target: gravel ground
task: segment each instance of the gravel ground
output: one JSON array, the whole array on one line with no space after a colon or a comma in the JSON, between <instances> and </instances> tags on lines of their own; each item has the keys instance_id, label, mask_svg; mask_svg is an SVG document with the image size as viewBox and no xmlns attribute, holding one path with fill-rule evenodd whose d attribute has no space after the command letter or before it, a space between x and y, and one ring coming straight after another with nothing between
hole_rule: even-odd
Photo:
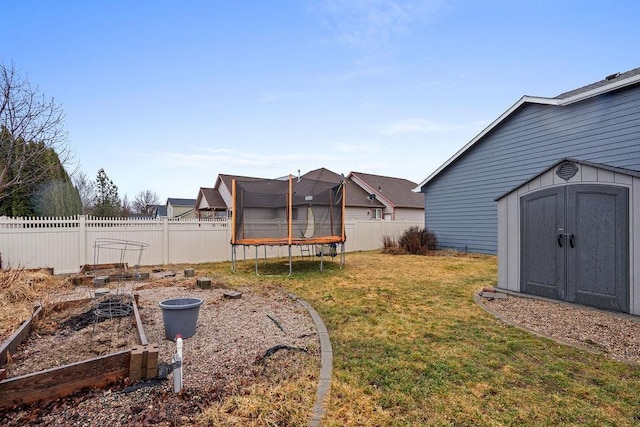
<instances>
[{"instance_id":1,"label":"gravel ground","mask_svg":"<svg viewBox=\"0 0 640 427\"><path fill-rule=\"evenodd\" d=\"M507 298L497 298L493 299L480 297L480 303L487 308L501 319L545 336L573 345L604 353L617 360L634 363L640 363L640 321L634 316L565 303L514 295L509 294Z\"/></svg>"},{"instance_id":2,"label":"gravel ground","mask_svg":"<svg viewBox=\"0 0 640 427\"><path fill-rule=\"evenodd\" d=\"M204 290L191 286L184 288L183 282L156 284L146 289L138 290L140 313L149 343L159 343L159 362L170 363L175 351L175 343L165 339L160 301L171 298L196 297L205 300L199 311L196 335L184 341L183 393L174 394L172 377L165 381L137 383L146 387L136 389L125 382L103 390L84 391L56 401L0 412L0 425L7 426L42 425L69 426L124 425L171 425L194 424L198 414L212 402L231 392L230 385L251 381L261 371L258 362L269 350L279 345L307 350L311 357L320 358L318 335L310 315L297 301L277 288L261 289L252 288L235 289L243 294L239 299L224 298L224 289L215 288ZM86 296L86 291L76 290L79 295ZM274 352L273 359L285 351Z\"/></svg>"}]
</instances>

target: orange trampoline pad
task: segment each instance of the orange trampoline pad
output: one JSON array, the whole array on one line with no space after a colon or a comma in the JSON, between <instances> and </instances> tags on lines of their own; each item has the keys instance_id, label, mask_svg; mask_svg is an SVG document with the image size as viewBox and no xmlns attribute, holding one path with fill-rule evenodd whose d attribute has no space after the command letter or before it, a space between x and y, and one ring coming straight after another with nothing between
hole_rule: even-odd
<instances>
[{"instance_id":1,"label":"orange trampoline pad","mask_svg":"<svg viewBox=\"0 0 640 427\"><path fill-rule=\"evenodd\" d=\"M338 243L342 243L344 242L341 236L323 236L325 237L320 237L308 239L292 239L290 244L288 238L267 238L245 239L239 239L231 243L235 245L256 246L275 246L300 245L325 244Z\"/></svg>"}]
</instances>

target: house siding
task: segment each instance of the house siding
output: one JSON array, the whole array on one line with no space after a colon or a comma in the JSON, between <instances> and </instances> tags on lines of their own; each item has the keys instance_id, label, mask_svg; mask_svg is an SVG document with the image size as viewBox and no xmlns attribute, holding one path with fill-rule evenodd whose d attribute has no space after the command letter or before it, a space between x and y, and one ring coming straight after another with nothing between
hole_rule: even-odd
<instances>
[{"instance_id":1,"label":"house siding","mask_svg":"<svg viewBox=\"0 0 640 427\"><path fill-rule=\"evenodd\" d=\"M566 106L555 106L526 103L422 188L425 195L425 225L436 234L441 247L491 254L497 253L497 204L494 200L564 157L569 157L640 171L640 86L636 85L625 89L605 94Z\"/></svg>"},{"instance_id":2,"label":"house siding","mask_svg":"<svg viewBox=\"0 0 640 427\"><path fill-rule=\"evenodd\" d=\"M358 220L371 220L373 217L373 208L355 207L347 207L345 211L345 220L349 221Z\"/></svg>"},{"instance_id":3,"label":"house siding","mask_svg":"<svg viewBox=\"0 0 640 427\"><path fill-rule=\"evenodd\" d=\"M232 205L232 198L231 189L228 189L224 182L221 182L220 186L219 186L218 190L225 203L229 208L230 209Z\"/></svg>"},{"instance_id":4,"label":"house siding","mask_svg":"<svg viewBox=\"0 0 640 427\"><path fill-rule=\"evenodd\" d=\"M395 216L394 221L419 221L424 219L424 209L400 208L396 208L395 212ZM389 213L390 214L394 213L392 209Z\"/></svg>"}]
</instances>

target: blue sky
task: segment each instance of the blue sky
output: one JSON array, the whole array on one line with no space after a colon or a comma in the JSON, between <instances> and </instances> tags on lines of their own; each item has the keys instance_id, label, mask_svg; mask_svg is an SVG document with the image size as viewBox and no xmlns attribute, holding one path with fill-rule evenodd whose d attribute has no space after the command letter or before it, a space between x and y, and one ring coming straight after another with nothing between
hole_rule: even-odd
<instances>
[{"instance_id":1,"label":"blue sky","mask_svg":"<svg viewBox=\"0 0 640 427\"><path fill-rule=\"evenodd\" d=\"M78 168L93 180L101 167L131 201L142 190L156 191L162 203L167 197L196 198L199 187L212 186L218 173L273 178L324 167L339 173L354 171L405 178L419 183L522 96L552 96L600 80L613 73L640 67L638 52L640 2L533 0L448 0L402 1L380 0L172 1L25 1L3 2L0 32L0 61L13 65L45 94L61 104L66 114L65 126L75 161L69 170Z\"/></svg>"}]
</instances>

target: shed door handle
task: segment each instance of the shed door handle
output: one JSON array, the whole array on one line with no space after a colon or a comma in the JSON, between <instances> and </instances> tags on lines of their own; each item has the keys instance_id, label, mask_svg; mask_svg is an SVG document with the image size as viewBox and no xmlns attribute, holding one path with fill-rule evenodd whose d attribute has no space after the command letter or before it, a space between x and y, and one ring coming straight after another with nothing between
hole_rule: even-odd
<instances>
[{"instance_id":1,"label":"shed door handle","mask_svg":"<svg viewBox=\"0 0 640 427\"><path fill-rule=\"evenodd\" d=\"M563 234L558 234L557 239L557 240L559 247L563 247L562 242L562 240L564 236Z\"/></svg>"},{"instance_id":2,"label":"shed door handle","mask_svg":"<svg viewBox=\"0 0 640 427\"><path fill-rule=\"evenodd\" d=\"M573 248L574 248L573 238L574 240L574 234L571 234L569 238L570 247Z\"/></svg>"}]
</instances>

